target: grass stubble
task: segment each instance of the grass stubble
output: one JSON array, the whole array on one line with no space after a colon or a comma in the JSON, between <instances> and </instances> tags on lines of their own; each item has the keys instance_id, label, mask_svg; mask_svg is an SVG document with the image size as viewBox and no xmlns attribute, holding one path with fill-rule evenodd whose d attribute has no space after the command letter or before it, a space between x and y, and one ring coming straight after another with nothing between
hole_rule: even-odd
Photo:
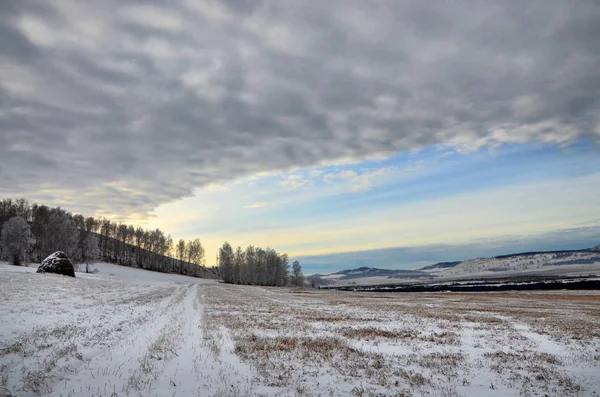
<instances>
[{"instance_id":1,"label":"grass stubble","mask_svg":"<svg viewBox=\"0 0 600 397\"><path fill-rule=\"evenodd\" d=\"M457 293L379 294L321 291L299 294L297 290L220 285L209 288L212 299L207 303L206 321L216 328L225 328L234 341L234 352L244 361L252 364L265 385L292 390L297 395L413 396L430 395L452 396L475 395L482 389L503 390L515 395L542 395L578 396L593 395L589 383L595 381L576 369L600 367L600 295L590 292L561 291L553 293L517 292L465 294Z\"/></svg>"}]
</instances>

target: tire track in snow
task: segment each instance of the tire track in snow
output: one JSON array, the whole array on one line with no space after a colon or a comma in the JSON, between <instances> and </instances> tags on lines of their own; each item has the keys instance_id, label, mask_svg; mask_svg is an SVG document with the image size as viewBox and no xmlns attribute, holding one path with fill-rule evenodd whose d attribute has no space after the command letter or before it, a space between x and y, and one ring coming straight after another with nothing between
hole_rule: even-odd
<instances>
[{"instance_id":1,"label":"tire track in snow","mask_svg":"<svg viewBox=\"0 0 600 397\"><path fill-rule=\"evenodd\" d=\"M184 323L181 329L181 344L176 356L165 368L157 383L153 385L150 396L216 396L253 396L257 385L251 374L255 372L251 367L241 362L233 352L233 342L224 329L218 330L216 334L209 335L210 339L205 338L207 330L204 320L204 291L202 286L197 286L186 296L183 313ZM218 344L216 349L214 343Z\"/></svg>"},{"instance_id":2,"label":"tire track in snow","mask_svg":"<svg viewBox=\"0 0 600 397\"><path fill-rule=\"evenodd\" d=\"M154 296L136 293L136 289L124 295L130 298L130 302L118 304L102 304L91 307L86 305L78 306L58 295L54 296L48 304L60 311L71 307L76 309L69 317L48 315L46 326L39 326L30 331L19 336L0 348L2 378L8 380L6 386L20 396L33 396L51 393L56 390L63 390L70 379L84 368L98 356L105 354L116 344L147 322L158 306L167 306L172 299L177 287L156 287ZM113 287L113 295L122 293L122 289ZM83 286L75 285L73 289L77 292ZM57 277L58 284L65 281ZM71 295L75 292L69 291Z\"/></svg>"},{"instance_id":3,"label":"tire track in snow","mask_svg":"<svg viewBox=\"0 0 600 397\"><path fill-rule=\"evenodd\" d=\"M82 309L69 319L61 318L43 331L53 334L51 344L55 346L68 344L78 348L58 360L52 370L43 374L43 388L38 391L13 389L21 396L32 396L43 395L67 397L76 396L111 396L114 392L118 397L129 396L253 396L265 387L257 384L255 370L250 366L241 362L233 352L234 344L227 330L216 324L207 325L204 321L204 302L206 289L201 284L180 284L169 288L143 289L142 293L135 291L121 292L120 288L113 289L113 293L102 297L102 301L98 306ZM49 353L44 350L36 350L37 358L31 362L29 369L35 370ZM66 326L68 332L61 331Z\"/></svg>"},{"instance_id":4,"label":"tire track in snow","mask_svg":"<svg viewBox=\"0 0 600 397\"><path fill-rule=\"evenodd\" d=\"M75 373L68 379L54 384L52 396L78 396L82 395L109 396L114 392L120 395L136 395L147 387L151 387L152 378L158 373L163 361L173 348L169 334L175 334L182 321L183 301L193 285L187 285L174 290L174 294L163 299L154 306L151 311L147 311L147 306L141 306L137 309L145 311L140 320L121 330L118 339L102 348L99 353L90 358L84 357L84 363L77 368Z\"/></svg>"}]
</instances>

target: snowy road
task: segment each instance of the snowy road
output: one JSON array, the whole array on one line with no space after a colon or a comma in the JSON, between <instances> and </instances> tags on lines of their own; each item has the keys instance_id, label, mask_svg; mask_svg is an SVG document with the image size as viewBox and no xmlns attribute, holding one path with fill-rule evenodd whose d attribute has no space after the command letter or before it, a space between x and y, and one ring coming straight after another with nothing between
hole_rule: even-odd
<instances>
[{"instance_id":1,"label":"snowy road","mask_svg":"<svg viewBox=\"0 0 600 397\"><path fill-rule=\"evenodd\" d=\"M113 395L186 396L228 395L233 390L251 390L250 370L226 349L221 348L226 339L215 340L203 323L204 298L203 288L214 281L158 274L102 264L104 273L97 275L78 274L76 280L62 276L34 274L31 269L0 266L0 374L3 386L16 396L109 396ZM131 278L141 272L148 278Z\"/></svg>"}]
</instances>

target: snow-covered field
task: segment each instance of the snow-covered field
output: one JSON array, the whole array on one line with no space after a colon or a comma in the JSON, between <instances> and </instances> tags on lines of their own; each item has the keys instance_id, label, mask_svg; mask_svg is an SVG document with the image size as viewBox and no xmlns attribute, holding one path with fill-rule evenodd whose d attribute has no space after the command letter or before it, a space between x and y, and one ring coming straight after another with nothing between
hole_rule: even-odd
<instances>
[{"instance_id":1,"label":"snow-covered field","mask_svg":"<svg viewBox=\"0 0 600 397\"><path fill-rule=\"evenodd\" d=\"M214 281L162 274L98 263L96 274L77 273L77 278L35 273L35 268L19 268L0 264L0 387L15 396L395 396L599 396L600 387L600 293L587 291L481 293L363 294L334 291L285 289L224 285Z\"/></svg>"}]
</instances>

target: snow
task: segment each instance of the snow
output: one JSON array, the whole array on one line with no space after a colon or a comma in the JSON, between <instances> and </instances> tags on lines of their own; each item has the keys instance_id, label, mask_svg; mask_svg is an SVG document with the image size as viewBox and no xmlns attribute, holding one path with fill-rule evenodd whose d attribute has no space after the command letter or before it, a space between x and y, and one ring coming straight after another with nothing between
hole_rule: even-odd
<instances>
[{"instance_id":1,"label":"snow","mask_svg":"<svg viewBox=\"0 0 600 397\"><path fill-rule=\"evenodd\" d=\"M61 251L56 251L58 252L55 252L46 257L42 262L46 261L50 261L55 259L59 259L62 255L66 255Z\"/></svg>"},{"instance_id":2,"label":"snow","mask_svg":"<svg viewBox=\"0 0 600 397\"><path fill-rule=\"evenodd\" d=\"M319 278L321 278L327 280L336 280L341 278L345 276L342 274L334 273L332 274L326 275Z\"/></svg>"},{"instance_id":3,"label":"snow","mask_svg":"<svg viewBox=\"0 0 600 397\"><path fill-rule=\"evenodd\" d=\"M594 291L526 292L463 294L373 294L226 285L216 281L148 271L97 262L95 274L76 273L77 278L35 273L36 265L21 268L0 263L0 393L3 386L14 396L189 396L352 396L437 396L509 396L530 395L595 396L600 387L600 331L600 294Z\"/></svg>"},{"instance_id":4,"label":"snow","mask_svg":"<svg viewBox=\"0 0 600 397\"><path fill-rule=\"evenodd\" d=\"M217 285L210 287L215 298L208 305L208 320L227 325L246 361L254 363L268 383L285 388L278 395L294 395L294 391L301 390L307 395L362 395L393 396L401 394L413 396L510 396L531 395L592 396L600 387L600 378L592 375L599 371L600 357L589 353L600 349L600 334L592 332L600 317L600 296L597 292L512 293L448 294L372 294L331 291L301 291Z\"/></svg>"},{"instance_id":5,"label":"snow","mask_svg":"<svg viewBox=\"0 0 600 397\"><path fill-rule=\"evenodd\" d=\"M37 266L21 267L0 264L0 316L0 374L6 387L13 395L24 396L48 395L52 396L107 395L133 395L162 396L167 395L194 396L214 395L228 392L232 382L237 385L252 385L251 369L238 361L232 363L214 356L203 337L203 287L216 283L216 281L159 273L102 263L93 265L99 272L95 274L77 273L75 279L58 275L34 273Z\"/></svg>"},{"instance_id":6,"label":"snow","mask_svg":"<svg viewBox=\"0 0 600 397\"><path fill-rule=\"evenodd\" d=\"M161 282L172 282L209 284L215 282L212 280L198 278L175 274L162 273L136 268L129 267L106 263L93 263L90 267L96 273L90 274L86 274L83 272L76 272L77 277L96 278L116 277L123 278ZM81 265L82 270L85 270L85 265Z\"/></svg>"},{"instance_id":7,"label":"snow","mask_svg":"<svg viewBox=\"0 0 600 397\"><path fill-rule=\"evenodd\" d=\"M515 256L503 258L496 258L474 259L468 260L454 267L440 270L436 272L437 275L452 276L461 275L477 276L504 273L520 274L527 272L547 272L560 269L566 272L570 271L571 266L579 269L596 272L600 271L600 254L596 252L587 251L589 252L575 252L563 254L551 253L545 253Z\"/></svg>"},{"instance_id":8,"label":"snow","mask_svg":"<svg viewBox=\"0 0 600 397\"><path fill-rule=\"evenodd\" d=\"M383 276L370 276L367 271L364 277L346 278L348 274L340 272L322 276L320 278L328 281L330 286L336 287L357 285L362 286L370 286L388 284L423 283L431 283L475 278L483 280L493 278L504 278L518 276L547 276L554 277L558 276L571 277L588 276L593 275L600 276L600 251L593 249L586 251L550 253L537 253L496 258L481 258L467 260L453 267L428 269L412 275L399 274L393 277ZM362 272L352 272L349 274L357 274Z\"/></svg>"}]
</instances>

